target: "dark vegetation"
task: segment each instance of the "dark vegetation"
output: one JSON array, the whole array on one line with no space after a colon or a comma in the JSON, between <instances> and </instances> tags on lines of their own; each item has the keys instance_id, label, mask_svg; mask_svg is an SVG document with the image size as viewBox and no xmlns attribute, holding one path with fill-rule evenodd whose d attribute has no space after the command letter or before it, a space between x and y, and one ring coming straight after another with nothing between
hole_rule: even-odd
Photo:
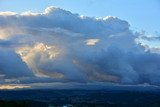
<instances>
[{"instance_id":1,"label":"dark vegetation","mask_svg":"<svg viewBox=\"0 0 160 107\"><path fill-rule=\"evenodd\" d=\"M61 107L64 105L68 104L68 106L79 107L160 107L160 92L159 90L149 91L121 90L11 90L13 91L7 90L3 90L1 91L0 92L0 107L50 107Z\"/></svg>"}]
</instances>

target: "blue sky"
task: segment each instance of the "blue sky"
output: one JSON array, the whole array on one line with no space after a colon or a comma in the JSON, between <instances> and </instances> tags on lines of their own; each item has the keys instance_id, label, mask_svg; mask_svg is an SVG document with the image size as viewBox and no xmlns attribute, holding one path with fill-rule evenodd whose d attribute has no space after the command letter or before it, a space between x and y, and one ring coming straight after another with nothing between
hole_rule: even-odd
<instances>
[{"instance_id":1,"label":"blue sky","mask_svg":"<svg viewBox=\"0 0 160 107\"><path fill-rule=\"evenodd\" d=\"M153 34L156 32L160 32L160 13L159 15L160 7L160 1L158 0L110 0L0 0L0 11L12 11L20 13L25 11L42 12L43 12L46 7L50 6L54 6L62 8L70 11L74 13L78 13L81 15L89 16L94 17L104 17L109 15L111 16L115 16L128 21L130 24L132 29L140 31L143 30L149 33Z\"/></svg>"}]
</instances>

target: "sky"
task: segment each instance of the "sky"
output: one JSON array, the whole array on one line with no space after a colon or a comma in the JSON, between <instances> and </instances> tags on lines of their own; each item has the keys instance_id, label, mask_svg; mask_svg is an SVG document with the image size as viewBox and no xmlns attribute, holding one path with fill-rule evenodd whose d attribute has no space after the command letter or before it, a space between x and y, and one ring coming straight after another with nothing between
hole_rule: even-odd
<instances>
[{"instance_id":1,"label":"sky","mask_svg":"<svg viewBox=\"0 0 160 107\"><path fill-rule=\"evenodd\" d=\"M131 25L131 28L134 30L142 31L142 30L148 33L149 34L155 34L156 32L160 32L160 21L159 23L160 15L159 13L160 9L160 1L158 0L130 0L132 1L124 0L76 0L38 0L38 2L34 0L25 0L27 1L21 0L11 0L13 1L7 0L1 0L0 3L0 11L12 11L20 13L25 11L42 12L46 7L50 6L54 6L68 10L74 13L79 13L77 14L93 17L100 17L111 16L115 16L128 21Z\"/></svg>"},{"instance_id":2,"label":"sky","mask_svg":"<svg viewBox=\"0 0 160 107\"><path fill-rule=\"evenodd\" d=\"M159 26L158 1L154 0L146 3L146 1L140 0L130 2L126 0L119 0L119 2L114 0L110 1L84 0L74 1L76 0L51 0L47 2L47 0L31 1L13 0L14 2L7 0L1 0L0 3L0 61L0 89L34 88L93 88L91 89L117 85L120 86L153 86L160 87L160 38L159 33L152 33L156 31L159 32Z\"/></svg>"}]
</instances>

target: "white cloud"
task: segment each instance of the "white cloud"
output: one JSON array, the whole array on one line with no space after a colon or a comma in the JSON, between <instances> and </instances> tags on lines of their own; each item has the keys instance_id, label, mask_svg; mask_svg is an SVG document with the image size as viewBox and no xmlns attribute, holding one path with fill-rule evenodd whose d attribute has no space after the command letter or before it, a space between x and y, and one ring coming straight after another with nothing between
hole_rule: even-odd
<instances>
[{"instance_id":1,"label":"white cloud","mask_svg":"<svg viewBox=\"0 0 160 107\"><path fill-rule=\"evenodd\" d=\"M16 85L10 84L12 85L2 85L0 86L0 90L5 90L3 89L7 90L6 89L8 90L19 89L32 88L29 86L20 85Z\"/></svg>"},{"instance_id":2,"label":"white cloud","mask_svg":"<svg viewBox=\"0 0 160 107\"><path fill-rule=\"evenodd\" d=\"M68 84L73 82L82 84L102 82L106 83L111 82L111 83L128 84L141 84L146 83L158 85L160 84L160 78L159 80L160 72L160 55L156 53L146 52L144 47L136 42L135 39L141 35L138 33L133 33L129 28L128 22L115 17L98 18L98 19L89 17L81 16L59 8L52 7L48 7L43 13L39 13L25 12L21 14L17 14L17 13L9 15L8 14L0 13L0 45L1 49L0 58L4 58L5 61L0 60L0 73L1 83L5 84L5 80L7 79L7 83L12 83L17 80L13 80L18 76L18 83L25 83L29 84L34 83L59 82L64 84L66 83Z\"/></svg>"},{"instance_id":3,"label":"white cloud","mask_svg":"<svg viewBox=\"0 0 160 107\"><path fill-rule=\"evenodd\" d=\"M9 12L0 12L0 16L15 16L17 14L15 12L11 12L7 11Z\"/></svg>"},{"instance_id":4,"label":"white cloud","mask_svg":"<svg viewBox=\"0 0 160 107\"><path fill-rule=\"evenodd\" d=\"M90 39L86 40L86 45L92 45L90 46L96 45L99 41L99 39Z\"/></svg>"}]
</instances>

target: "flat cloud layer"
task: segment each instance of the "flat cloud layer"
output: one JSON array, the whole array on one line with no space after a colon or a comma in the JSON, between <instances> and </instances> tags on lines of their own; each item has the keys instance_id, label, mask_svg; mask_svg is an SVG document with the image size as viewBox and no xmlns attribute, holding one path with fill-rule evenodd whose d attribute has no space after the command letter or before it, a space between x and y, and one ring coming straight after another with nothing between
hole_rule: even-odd
<instances>
[{"instance_id":1,"label":"flat cloud layer","mask_svg":"<svg viewBox=\"0 0 160 107\"><path fill-rule=\"evenodd\" d=\"M88 17L84 16L80 16L59 8L52 7L48 7L43 13L37 13L27 12L19 14L11 12L1 12L0 15L0 84L25 84L54 83L56 82L64 84L71 84L76 83L84 85L90 83L94 84L103 83L127 84L129 85L144 84L160 85L160 54L150 51L146 51L146 47L136 40L141 36L139 33L135 33L130 30L128 22L115 17L95 18Z\"/></svg>"}]
</instances>

